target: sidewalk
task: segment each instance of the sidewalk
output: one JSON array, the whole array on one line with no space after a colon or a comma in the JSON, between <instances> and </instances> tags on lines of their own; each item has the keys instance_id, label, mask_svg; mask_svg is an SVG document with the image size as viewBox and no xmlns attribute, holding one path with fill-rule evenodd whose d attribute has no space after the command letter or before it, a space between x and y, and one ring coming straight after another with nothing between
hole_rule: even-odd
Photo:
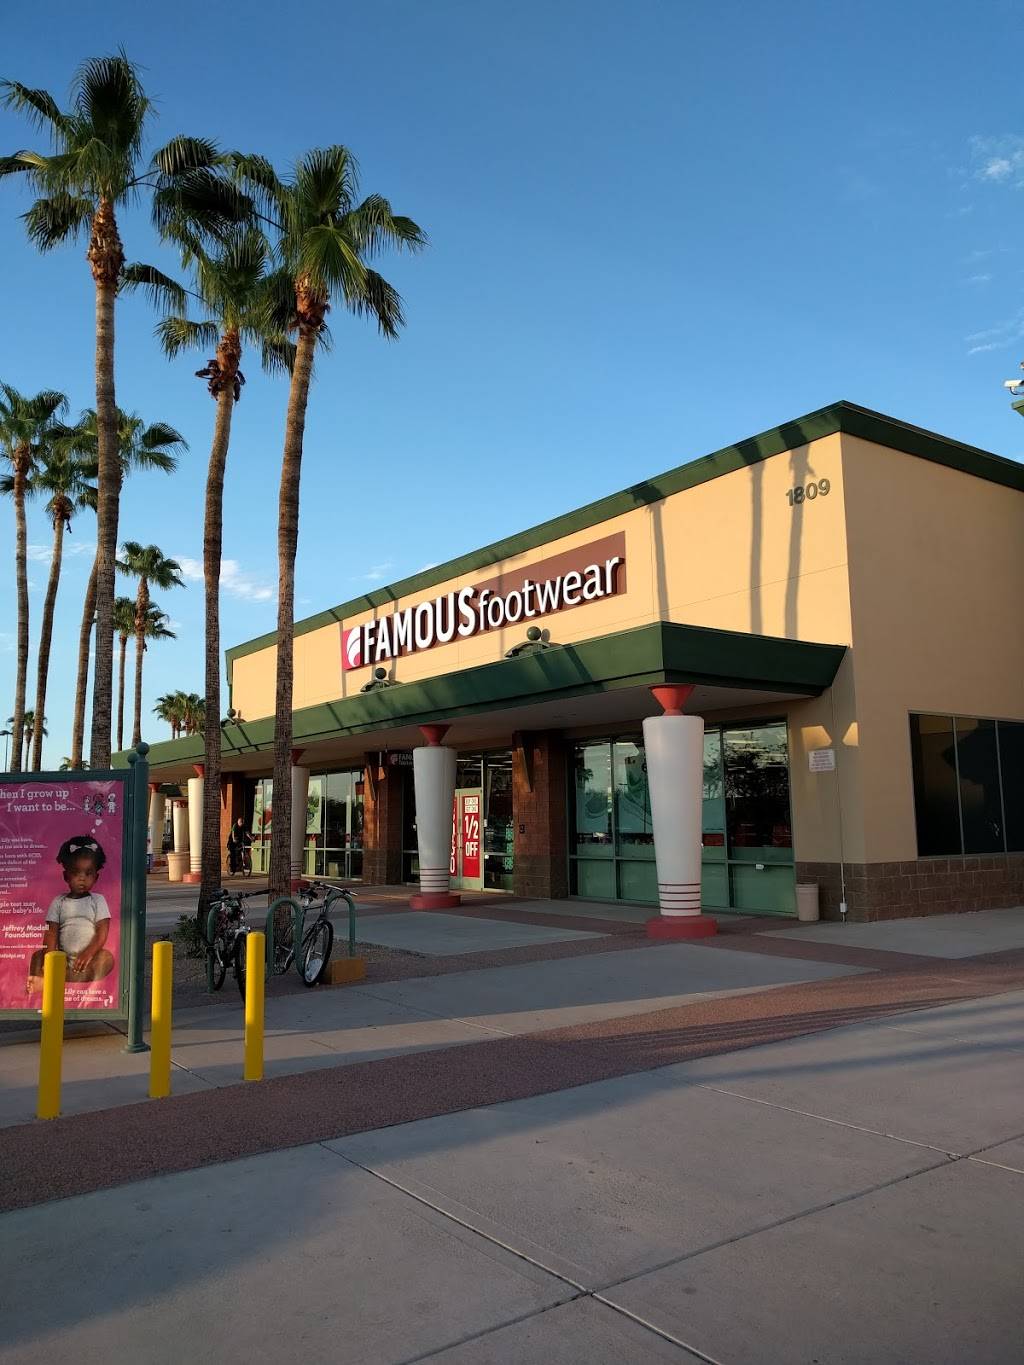
<instances>
[{"instance_id":1,"label":"sidewalk","mask_svg":"<svg viewBox=\"0 0 1024 1365\"><path fill-rule=\"evenodd\" d=\"M429 1359L448 1365L621 1365L633 1361L1008 1362L1021 1359L1020 1269L1024 1244L1024 910L966 917L857 926L759 926L695 945L650 944L629 925L605 932L607 907L581 920L533 902L453 915L406 916L399 908L366 915L361 932L419 944L420 973L346 988L299 991L268 999L267 1081L241 1086L241 1005L231 996L176 1017L174 1097L143 1103L147 1057L127 1057L114 1034L67 1043L65 1105L90 1109L47 1124L17 1122L34 1097L34 1045L0 1046L0 1187L0 1238L20 1251L5 1280L5 1362L106 1358L114 1350L157 1363L194 1355L228 1362L293 1356L387 1363ZM41 1265L64 1286L59 1296L36 1293ZM92 1267L117 1290L95 1297ZM517 944L480 950L512 929Z\"/></svg>"}]
</instances>

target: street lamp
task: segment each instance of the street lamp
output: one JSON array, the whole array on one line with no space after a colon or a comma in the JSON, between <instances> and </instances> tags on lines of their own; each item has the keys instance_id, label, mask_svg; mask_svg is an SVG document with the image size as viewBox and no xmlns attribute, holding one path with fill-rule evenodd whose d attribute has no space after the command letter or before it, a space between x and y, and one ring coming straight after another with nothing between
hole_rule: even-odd
<instances>
[{"instance_id":1,"label":"street lamp","mask_svg":"<svg viewBox=\"0 0 1024 1365\"><path fill-rule=\"evenodd\" d=\"M5 752L3 768L4 771L9 771L9 758L10 738L13 732L7 729L0 730L0 737L5 737Z\"/></svg>"}]
</instances>

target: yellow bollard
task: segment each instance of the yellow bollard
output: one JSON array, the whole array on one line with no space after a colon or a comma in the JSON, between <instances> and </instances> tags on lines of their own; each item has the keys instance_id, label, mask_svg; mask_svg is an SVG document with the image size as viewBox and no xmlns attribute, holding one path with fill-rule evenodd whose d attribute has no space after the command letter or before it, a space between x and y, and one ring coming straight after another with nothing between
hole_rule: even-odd
<instances>
[{"instance_id":1,"label":"yellow bollard","mask_svg":"<svg viewBox=\"0 0 1024 1365\"><path fill-rule=\"evenodd\" d=\"M169 1096L171 1092L172 985L173 967L173 946L171 942L156 942L153 948L151 1023L151 1055L149 1097L160 1098Z\"/></svg>"},{"instance_id":2,"label":"yellow bollard","mask_svg":"<svg viewBox=\"0 0 1024 1365\"><path fill-rule=\"evenodd\" d=\"M244 1076L244 1081L257 1081L263 1078L264 1022L265 934L254 930L247 935L246 950L246 974Z\"/></svg>"},{"instance_id":3,"label":"yellow bollard","mask_svg":"<svg viewBox=\"0 0 1024 1365\"><path fill-rule=\"evenodd\" d=\"M37 1113L38 1119L51 1119L60 1115L63 1034L64 1024L64 995L67 961L66 953L51 950L45 954L43 972L42 1023L41 1029Z\"/></svg>"}]
</instances>

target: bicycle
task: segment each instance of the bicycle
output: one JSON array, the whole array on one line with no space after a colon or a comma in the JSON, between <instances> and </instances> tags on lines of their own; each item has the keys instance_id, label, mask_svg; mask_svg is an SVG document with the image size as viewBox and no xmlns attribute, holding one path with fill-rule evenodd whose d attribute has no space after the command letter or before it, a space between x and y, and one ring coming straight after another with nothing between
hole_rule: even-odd
<instances>
[{"instance_id":1,"label":"bicycle","mask_svg":"<svg viewBox=\"0 0 1024 1365\"><path fill-rule=\"evenodd\" d=\"M239 942L244 950L248 926L242 901L264 893L259 892L241 893L221 889L211 897L205 936L207 942L208 968L208 982L213 990L220 990L225 979L229 962L235 966L237 976L237 953ZM211 925L210 916L214 914L216 918Z\"/></svg>"},{"instance_id":2,"label":"bicycle","mask_svg":"<svg viewBox=\"0 0 1024 1365\"><path fill-rule=\"evenodd\" d=\"M329 918L331 907L338 899L344 899L348 905L351 921L354 925L354 897L350 891L315 881L300 890L298 897L304 912L317 907L317 917L307 928L304 921L303 934L299 957L296 963L299 975L307 987L315 986L323 977L329 964L334 941L334 930Z\"/></svg>"},{"instance_id":3,"label":"bicycle","mask_svg":"<svg viewBox=\"0 0 1024 1365\"><path fill-rule=\"evenodd\" d=\"M232 866L232 859L229 851L226 861L225 876L241 876L247 879L252 876L253 866L251 847L244 844L237 856L237 866Z\"/></svg>"}]
</instances>

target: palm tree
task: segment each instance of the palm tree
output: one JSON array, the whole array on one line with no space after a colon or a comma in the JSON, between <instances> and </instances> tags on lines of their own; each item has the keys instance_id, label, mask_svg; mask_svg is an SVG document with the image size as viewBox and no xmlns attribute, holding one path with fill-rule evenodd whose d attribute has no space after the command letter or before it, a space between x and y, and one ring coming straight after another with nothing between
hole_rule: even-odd
<instances>
[{"instance_id":1,"label":"palm tree","mask_svg":"<svg viewBox=\"0 0 1024 1365\"><path fill-rule=\"evenodd\" d=\"M44 738L48 733L45 722L45 716L37 725L35 712L30 709L26 709L23 714L23 734L24 754L15 754L12 748L10 772L22 771L27 765L29 752L37 729ZM14 723L14 717L9 717L7 725L13 727Z\"/></svg>"},{"instance_id":2,"label":"palm tree","mask_svg":"<svg viewBox=\"0 0 1024 1365\"><path fill-rule=\"evenodd\" d=\"M124 748L123 731L126 649L128 638L135 633L136 605L129 597L117 597L115 601L115 629L119 640L117 723L116 747L119 752ZM177 638L175 634L169 627L169 618L155 603L151 603L147 614L145 639Z\"/></svg>"},{"instance_id":3,"label":"palm tree","mask_svg":"<svg viewBox=\"0 0 1024 1365\"><path fill-rule=\"evenodd\" d=\"M203 729L206 706L205 700L197 694L178 691L163 695L153 707L154 714L171 726L172 738L176 739L183 734L192 735Z\"/></svg>"},{"instance_id":4,"label":"palm tree","mask_svg":"<svg viewBox=\"0 0 1024 1365\"><path fill-rule=\"evenodd\" d=\"M425 234L413 220L395 215L386 199L375 194L357 203L358 184L355 160L343 145L309 151L296 165L290 179L281 180L265 157L232 155L236 174L258 203L264 219L277 232L277 250L288 278L288 290L278 299L278 316L297 337L289 394L279 496L278 529L279 574L274 754L275 821L273 825L269 883L272 896L287 893L290 883L290 852L294 594L294 565L297 546L299 493L304 427L315 349L325 335L325 319L333 298L339 297L353 313L374 317L383 336L396 339L404 320L400 296L392 286L364 262L387 247L416 250L426 244Z\"/></svg>"},{"instance_id":5,"label":"palm tree","mask_svg":"<svg viewBox=\"0 0 1024 1365\"><path fill-rule=\"evenodd\" d=\"M192 289L184 290L140 267L126 275L126 286L144 287L154 300L169 310L156 329L166 355L172 359L188 347L216 351L196 376L204 379L217 406L207 474L204 517L205 652L206 717L204 743L205 780L203 802L200 914L222 879L220 839L221 763L219 590L222 552L223 489L233 410L245 382L241 367L243 343L259 350L265 370L277 373L291 368L295 348L272 318L272 304L286 280L267 281L272 259L265 235L253 226L240 227L222 241L207 244L185 224L173 224L166 234L180 248L183 266L192 273ZM190 298L200 305L201 319L190 319L185 312Z\"/></svg>"},{"instance_id":6,"label":"palm tree","mask_svg":"<svg viewBox=\"0 0 1024 1365\"><path fill-rule=\"evenodd\" d=\"M44 716L54 613L61 572L64 532L71 533L71 522L76 511L84 507L95 508L96 488L89 480L95 478L95 468L61 447L59 434L52 449L43 455L32 481L33 492L50 494L45 510L54 527L54 539L39 638L35 714ZM42 759L42 732L36 731L33 741L32 769L40 772Z\"/></svg>"},{"instance_id":7,"label":"palm tree","mask_svg":"<svg viewBox=\"0 0 1024 1365\"><path fill-rule=\"evenodd\" d=\"M159 226L168 216L188 213L207 226L222 226L246 214L239 195L225 185L217 169L221 159L214 144L203 138L177 137L155 155L149 166L143 162L143 144L152 106L143 89L135 66L121 53L85 61L74 77L70 109L62 110L50 93L11 81L0 82L0 101L51 134L52 153L24 150L0 159L0 175L25 173L40 196L24 216L29 238L43 252L88 234L87 255L96 291L95 377L99 443L98 472L96 592L97 639L90 764L98 769L109 766L113 675L113 610L119 507L117 423L114 376L115 300L126 260L116 220L119 211L146 190L153 191L153 216Z\"/></svg>"},{"instance_id":8,"label":"palm tree","mask_svg":"<svg viewBox=\"0 0 1024 1365\"><path fill-rule=\"evenodd\" d=\"M139 415L117 409L118 479L118 499L125 478L134 471L157 470L170 473L177 468L178 452L188 451L188 445L180 433L166 423L158 422L147 426ZM80 629L71 757L76 768L83 767L84 728L91 632L96 618L98 559L93 565L86 591ZM98 460L99 426L96 410L86 409L77 424L66 436L67 445L86 460Z\"/></svg>"},{"instance_id":9,"label":"palm tree","mask_svg":"<svg viewBox=\"0 0 1024 1365\"><path fill-rule=\"evenodd\" d=\"M25 501L38 460L48 446L56 415L67 407L65 395L55 391L42 391L31 397L24 396L7 384L0 383L0 453L11 464L12 474L3 482L2 490L11 494L14 502L16 531L15 542L17 609L17 652L14 713L9 723L12 727L11 772L22 772L23 741L25 730L25 700L29 650L29 617Z\"/></svg>"},{"instance_id":10,"label":"palm tree","mask_svg":"<svg viewBox=\"0 0 1024 1365\"><path fill-rule=\"evenodd\" d=\"M149 594L150 582L162 590L177 586L184 586L178 562L164 556L162 551L155 545L144 546L137 542L127 541L122 547L122 557L117 566L122 573L139 580L135 604L134 626L136 650L134 715L132 746L137 746L141 740L142 691L143 658L145 650L146 629L151 602Z\"/></svg>"}]
</instances>

